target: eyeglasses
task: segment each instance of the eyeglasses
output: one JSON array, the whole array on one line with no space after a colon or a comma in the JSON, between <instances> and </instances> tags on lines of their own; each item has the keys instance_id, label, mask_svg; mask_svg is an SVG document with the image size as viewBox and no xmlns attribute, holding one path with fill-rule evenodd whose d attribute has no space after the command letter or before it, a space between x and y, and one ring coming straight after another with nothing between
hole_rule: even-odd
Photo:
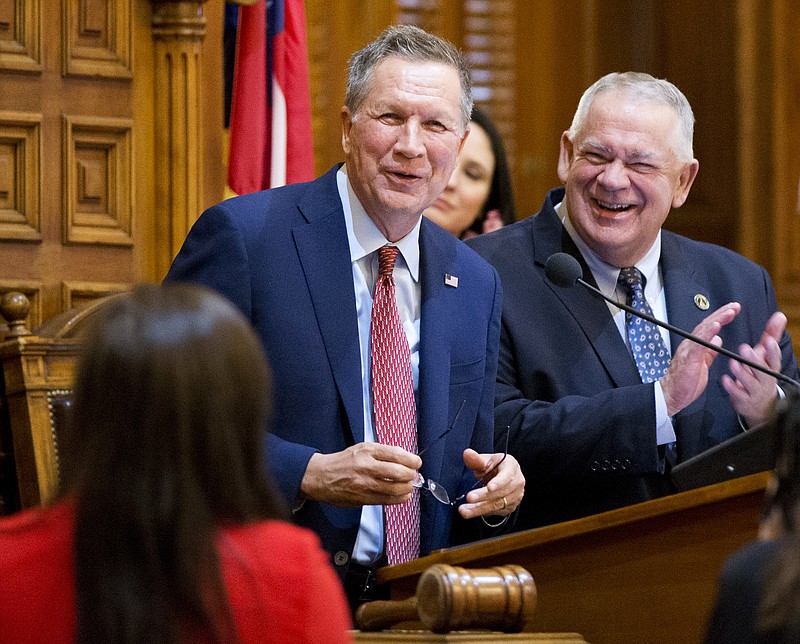
<instances>
[{"instance_id":1,"label":"eyeglasses","mask_svg":"<svg viewBox=\"0 0 800 644\"><path fill-rule=\"evenodd\" d=\"M506 458L508 450L508 439L510 432L510 428L508 428L506 436L506 445L502 458L495 464L490 466L485 473L477 480L475 484L462 494L451 500L450 496L445 488L434 481L429 479L425 479L422 474L418 471L413 482L413 486L420 489L429 491L436 500L441 503L446 505L453 506L464 500L469 492L485 484L485 480L497 469ZM430 447L446 436L454 427L463 408L466 401L465 399L461 404L450 427L418 454L420 457Z\"/></svg>"}]
</instances>

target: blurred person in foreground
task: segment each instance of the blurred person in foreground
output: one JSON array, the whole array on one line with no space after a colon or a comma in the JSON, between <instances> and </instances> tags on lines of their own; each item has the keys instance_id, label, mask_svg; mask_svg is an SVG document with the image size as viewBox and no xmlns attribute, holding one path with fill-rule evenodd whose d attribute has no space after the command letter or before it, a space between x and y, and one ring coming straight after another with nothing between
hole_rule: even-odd
<instances>
[{"instance_id":1,"label":"blurred person in foreground","mask_svg":"<svg viewBox=\"0 0 800 644\"><path fill-rule=\"evenodd\" d=\"M226 295L250 319L265 348L274 376L276 409L266 456L297 523L317 531L343 580L352 606L387 594L374 580L377 567L402 563L443 547L496 533L521 502L525 484L516 459L494 451L493 405L502 294L497 274L479 255L421 215L444 190L467 132L472 103L469 73L462 55L451 44L414 26L393 26L351 58L342 121L342 141L345 160L317 180L238 197L209 208L193 226L166 280L199 282Z\"/></svg>"},{"instance_id":2,"label":"blurred person in foreground","mask_svg":"<svg viewBox=\"0 0 800 644\"><path fill-rule=\"evenodd\" d=\"M496 127L487 114L474 106L469 127L469 135L463 145L456 166L444 191L424 214L447 231L461 239L465 239L502 228L516 220L512 183L503 141Z\"/></svg>"},{"instance_id":3,"label":"blurred person in foreground","mask_svg":"<svg viewBox=\"0 0 800 644\"><path fill-rule=\"evenodd\" d=\"M710 343L727 347L767 368L796 379L798 370L784 316L778 309L773 285L765 269L725 248L688 239L662 229L672 209L684 204L700 166L692 151L694 117L687 99L673 84L642 73L611 73L596 81L582 96L570 127L561 137L558 174L565 187L550 190L539 213L496 232L467 241L499 271L505 295L495 403L495 426L510 429L510 452L517 456L530 485L516 525L518 529L556 523L655 498L675 491L670 476L671 467L765 421L772 404L781 391L772 377L736 362L717 358L716 352L644 321L599 298L580 285L560 286L548 280L544 266L555 253L569 253L580 265L584 278L607 296L692 333Z\"/></svg>"},{"instance_id":4,"label":"blurred person in foreground","mask_svg":"<svg viewBox=\"0 0 800 644\"><path fill-rule=\"evenodd\" d=\"M270 375L258 341L243 316L221 297L197 286L175 285L166 287L142 286L106 305L86 336L77 372L73 410L58 447L63 476L59 500L52 506L28 511L0 520L0 642L297 642L351 642L350 619L344 593L315 534L284 521L286 510L266 471L262 455L265 428L271 409Z\"/></svg>"},{"instance_id":5,"label":"blurred person in foreground","mask_svg":"<svg viewBox=\"0 0 800 644\"><path fill-rule=\"evenodd\" d=\"M706 635L706 644L792 644L800 641L800 514L800 391L793 389L786 392L786 398L776 403L774 430L775 471L767 491L767 502L759 533L759 538L727 558L720 575L717 595Z\"/></svg>"}]
</instances>

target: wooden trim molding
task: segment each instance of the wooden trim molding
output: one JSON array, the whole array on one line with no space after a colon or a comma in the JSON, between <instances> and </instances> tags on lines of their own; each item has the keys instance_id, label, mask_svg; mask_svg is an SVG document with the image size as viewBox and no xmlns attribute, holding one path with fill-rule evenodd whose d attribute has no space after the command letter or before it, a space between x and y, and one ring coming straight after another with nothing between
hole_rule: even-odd
<instances>
[{"instance_id":1,"label":"wooden trim molding","mask_svg":"<svg viewBox=\"0 0 800 644\"><path fill-rule=\"evenodd\" d=\"M152 31L155 53L155 166L158 170L155 176L155 227L155 261L157 274L164 276L201 209L202 202L203 150L202 120L200 116L201 94L202 43L205 37L206 23L201 1L175 1L153 0Z\"/></svg>"}]
</instances>

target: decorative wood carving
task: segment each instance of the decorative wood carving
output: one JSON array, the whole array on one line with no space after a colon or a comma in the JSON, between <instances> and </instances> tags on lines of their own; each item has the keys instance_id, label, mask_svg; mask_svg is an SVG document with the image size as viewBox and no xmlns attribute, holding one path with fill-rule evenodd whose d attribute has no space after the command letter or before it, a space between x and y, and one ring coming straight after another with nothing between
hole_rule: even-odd
<instances>
[{"instance_id":1,"label":"decorative wood carving","mask_svg":"<svg viewBox=\"0 0 800 644\"><path fill-rule=\"evenodd\" d=\"M0 69L37 73L41 72L41 0L0 0Z\"/></svg>"},{"instance_id":2,"label":"decorative wood carving","mask_svg":"<svg viewBox=\"0 0 800 644\"><path fill-rule=\"evenodd\" d=\"M131 0L62 0L63 50L63 72L65 76L85 76L130 79L133 73L132 54L132 31Z\"/></svg>"},{"instance_id":3,"label":"decorative wood carving","mask_svg":"<svg viewBox=\"0 0 800 644\"><path fill-rule=\"evenodd\" d=\"M41 195L40 190L41 158L41 115L0 111L0 239L29 240L41 240Z\"/></svg>"},{"instance_id":4,"label":"decorative wood carving","mask_svg":"<svg viewBox=\"0 0 800 644\"><path fill-rule=\"evenodd\" d=\"M129 246L133 244L133 194L132 121L128 119L99 118L78 116L63 116L64 238L64 243L84 243Z\"/></svg>"},{"instance_id":5,"label":"decorative wood carving","mask_svg":"<svg viewBox=\"0 0 800 644\"><path fill-rule=\"evenodd\" d=\"M132 285L121 283L89 282L82 282L66 281L62 283L62 307L64 311L73 309L105 296L130 290Z\"/></svg>"},{"instance_id":6,"label":"decorative wood carving","mask_svg":"<svg viewBox=\"0 0 800 644\"><path fill-rule=\"evenodd\" d=\"M155 235L156 273L164 276L201 209L203 164L202 160L203 138L200 113L202 42L204 38L206 22L200 1L153 2L152 30L155 47L155 146L156 172Z\"/></svg>"},{"instance_id":7,"label":"decorative wood carving","mask_svg":"<svg viewBox=\"0 0 800 644\"><path fill-rule=\"evenodd\" d=\"M11 422L11 438L18 483L21 508L31 507L49 501L57 490L59 477L57 444L54 438L51 409L51 395L68 389L72 386L79 344L79 340L64 340L57 342L33 335L13 338L0 343L0 358L2 362L6 401Z\"/></svg>"},{"instance_id":8,"label":"decorative wood carving","mask_svg":"<svg viewBox=\"0 0 800 644\"><path fill-rule=\"evenodd\" d=\"M42 283L16 280L10 280L2 279L0 282L0 296L4 297L10 293L20 293L24 295L28 302L28 311L23 320L27 329L31 329L35 328L42 323ZM8 325L4 323L4 319L0 314L0 341L8 334Z\"/></svg>"}]
</instances>

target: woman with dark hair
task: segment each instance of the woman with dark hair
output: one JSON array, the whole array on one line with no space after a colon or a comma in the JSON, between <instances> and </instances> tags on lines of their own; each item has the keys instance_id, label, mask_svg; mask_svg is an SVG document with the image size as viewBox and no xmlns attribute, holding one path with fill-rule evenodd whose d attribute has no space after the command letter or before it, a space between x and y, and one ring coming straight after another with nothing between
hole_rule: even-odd
<instances>
[{"instance_id":1,"label":"woman with dark hair","mask_svg":"<svg viewBox=\"0 0 800 644\"><path fill-rule=\"evenodd\" d=\"M271 381L260 343L241 314L223 298L195 285L144 286L109 303L86 336L77 374L72 415L59 446L63 472L60 499L50 507L25 512L0 520L0 641L155 642L350 642L350 617L342 589L314 533L282 521L287 515L264 469L264 435L271 409Z\"/></svg>"},{"instance_id":2,"label":"woman with dark hair","mask_svg":"<svg viewBox=\"0 0 800 644\"><path fill-rule=\"evenodd\" d=\"M461 150L457 164L445 189L437 201L423 213L444 229L463 239L498 229L516 220L512 184L503 141L496 127L487 114L477 108L473 108L470 124L470 132Z\"/></svg>"},{"instance_id":3,"label":"woman with dark hair","mask_svg":"<svg viewBox=\"0 0 800 644\"><path fill-rule=\"evenodd\" d=\"M777 401L772 422L775 434L775 474L768 487L766 506L759 531L759 539L739 550L727 559L720 575L718 593L706 637L706 644L786 644L800 642L800 392L793 389L786 391L786 399Z\"/></svg>"}]
</instances>

